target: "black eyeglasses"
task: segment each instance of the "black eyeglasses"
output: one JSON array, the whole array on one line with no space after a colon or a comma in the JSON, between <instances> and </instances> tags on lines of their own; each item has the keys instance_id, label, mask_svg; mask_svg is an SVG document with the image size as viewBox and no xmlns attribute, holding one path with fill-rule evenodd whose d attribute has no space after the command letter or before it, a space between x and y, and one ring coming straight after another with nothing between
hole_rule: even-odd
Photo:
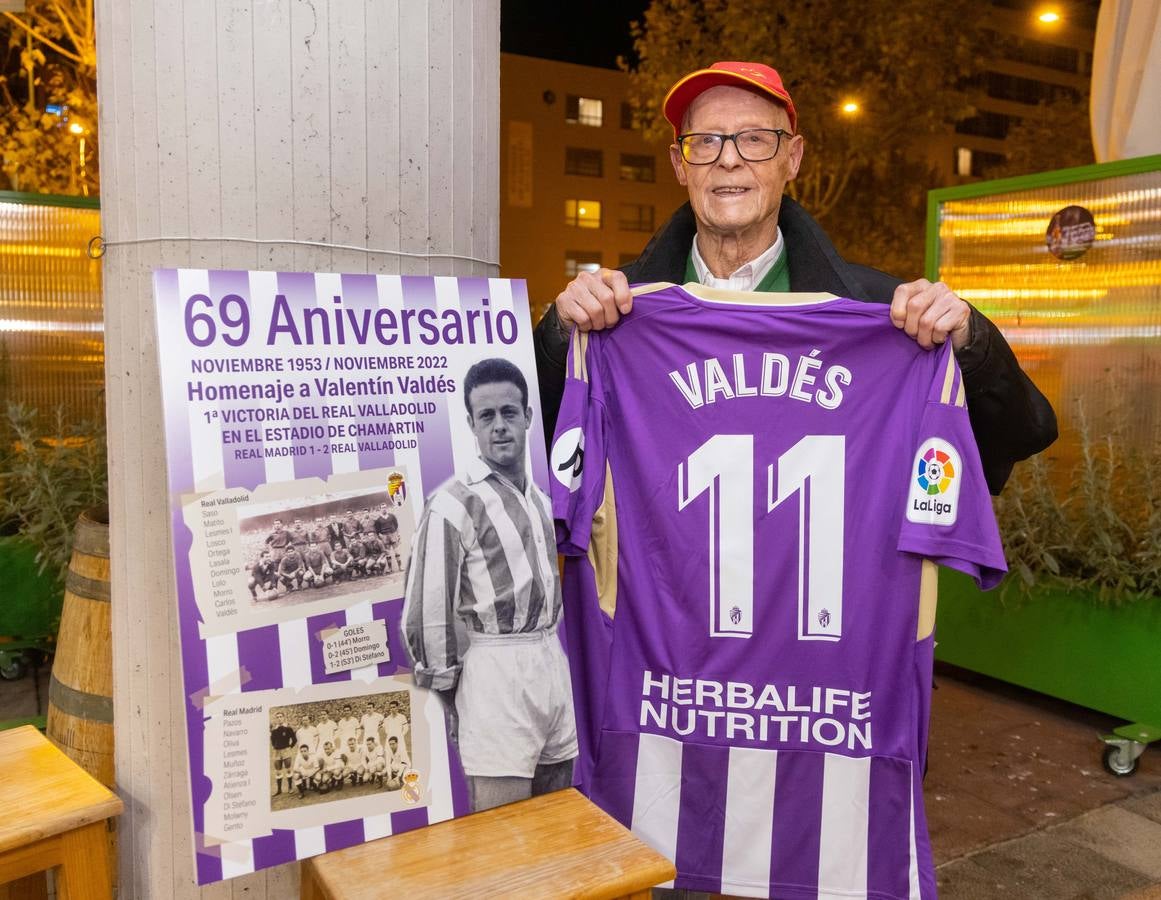
<instances>
[{"instance_id":1,"label":"black eyeglasses","mask_svg":"<svg viewBox=\"0 0 1161 900\"><path fill-rule=\"evenodd\" d=\"M749 129L731 134L703 133L690 133L677 136L677 142L684 160L693 165L708 165L716 162L719 158L726 141L732 141L739 156L746 161L763 161L771 159L777 155L782 136L794 136L783 129Z\"/></svg>"}]
</instances>

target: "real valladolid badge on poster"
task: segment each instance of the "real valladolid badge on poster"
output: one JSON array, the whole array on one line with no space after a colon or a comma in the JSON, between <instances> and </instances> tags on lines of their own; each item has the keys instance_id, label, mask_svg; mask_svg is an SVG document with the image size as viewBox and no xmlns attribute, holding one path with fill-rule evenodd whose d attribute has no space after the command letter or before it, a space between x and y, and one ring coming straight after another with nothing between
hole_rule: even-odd
<instances>
[{"instance_id":1,"label":"real valladolid badge on poster","mask_svg":"<svg viewBox=\"0 0 1161 900\"><path fill-rule=\"evenodd\" d=\"M520 464L541 492L549 485L524 283L501 280L245 271L160 270L154 278L189 755L196 879L203 884L466 814L472 809L448 698L417 684L404 619L408 581L423 576L408 569L429 497L481 462L480 431L466 411L463 381L472 368L499 358L522 373L530 416Z\"/></svg>"}]
</instances>

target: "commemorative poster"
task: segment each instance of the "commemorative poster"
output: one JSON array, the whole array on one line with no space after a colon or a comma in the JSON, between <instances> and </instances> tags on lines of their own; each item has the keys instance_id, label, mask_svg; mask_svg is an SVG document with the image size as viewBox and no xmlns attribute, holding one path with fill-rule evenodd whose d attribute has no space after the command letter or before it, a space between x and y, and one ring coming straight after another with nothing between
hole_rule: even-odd
<instances>
[{"instance_id":1,"label":"commemorative poster","mask_svg":"<svg viewBox=\"0 0 1161 900\"><path fill-rule=\"evenodd\" d=\"M525 284L502 279L160 269L154 281L183 673L197 882L205 884L467 814L475 808L475 784L463 769L475 725L462 719L465 686L455 680L466 645L479 655L490 652L452 611L468 602L477 630L541 632L546 647L556 639L551 595L556 576L550 520L537 514L548 482ZM513 523L523 522L528 554L498 575L479 516L490 516L509 556ZM560 732L533 752L532 765L548 762L568 781L576 739ZM527 486L526 493L493 491L499 513L487 505L486 464ZM521 742L494 737L470 752L488 760ZM570 696L561 706L572 728ZM441 507L425 519L425 500ZM473 690L496 693L486 679ZM414 548L420 570L408 571Z\"/></svg>"}]
</instances>

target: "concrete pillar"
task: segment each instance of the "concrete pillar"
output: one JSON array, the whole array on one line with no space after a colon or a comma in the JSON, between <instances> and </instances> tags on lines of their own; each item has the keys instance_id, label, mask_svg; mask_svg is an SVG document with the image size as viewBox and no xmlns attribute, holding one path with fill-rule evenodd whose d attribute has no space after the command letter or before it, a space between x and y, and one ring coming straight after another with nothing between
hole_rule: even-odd
<instances>
[{"instance_id":1,"label":"concrete pillar","mask_svg":"<svg viewBox=\"0 0 1161 900\"><path fill-rule=\"evenodd\" d=\"M497 266L461 260L416 258L279 243L257 245L236 239L311 242L498 259L499 0L214 0L97 0L103 234L110 244L104 260L107 402L109 430L117 782L127 808L119 826L121 899L297 896L297 865L199 890L194 884L181 671L178 648L151 272L160 267L256 268L278 270L496 275Z\"/></svg>"}]
</instances>

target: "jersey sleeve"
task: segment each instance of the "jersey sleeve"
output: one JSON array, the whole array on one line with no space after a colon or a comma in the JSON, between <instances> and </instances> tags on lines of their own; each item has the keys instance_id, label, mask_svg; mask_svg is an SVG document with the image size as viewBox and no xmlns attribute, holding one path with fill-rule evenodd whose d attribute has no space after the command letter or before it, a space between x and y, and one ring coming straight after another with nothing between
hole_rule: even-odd
<instances>
[{"instance_id":1,"label":"jersey sleeve","mask_svg":"<svg viewBox=\"0 0 1161 900\"><path fill-rule=\"evenodd\" d=\"M915 443L915 450L907 477L906 503L898 545L900 551L915 554L972 576L982 590L997 586L1007 569L989 493L967 411L962 378L949 341L939 353Z\"/></svg>"},{"instance_id":2,"label":"jersey sleeve","mask_svg":"<svg viewBox=\"0 0 1161 900\"><path fill-rule=\"evenodd\" d=\"M582 555L587 551L595 515L602 502L607 460L605 413L600 372L601 337L573 330L567 362L565 387L550 456L553 517L556 522L558 550L565 555Z\"/></svg>"},{"instance_id":3,"label":"jersey sleeve","mask_svg":"<svg viewBox=\"0 0 1161 900\"><path fill-rule=\"evenodd\" d=\"M456 686L462 666L462 628L458 614L461 595L461 571L465 554L461 532L453 518L444 515L440 508L446 496L438 492L430 498L418 526L408 567L401 621L416 684L436 690L447 690Z\"/></svg>"}]
</instances>

